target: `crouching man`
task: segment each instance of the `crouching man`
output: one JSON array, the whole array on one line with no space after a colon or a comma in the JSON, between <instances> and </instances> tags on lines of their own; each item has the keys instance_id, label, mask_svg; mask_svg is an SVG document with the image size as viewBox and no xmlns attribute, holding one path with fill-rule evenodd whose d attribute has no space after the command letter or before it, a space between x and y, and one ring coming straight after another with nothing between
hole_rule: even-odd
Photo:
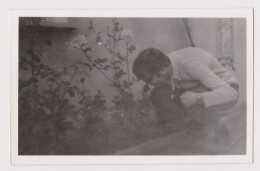
<instances>
[{"instance_id":1,"label":"crouching man","mask_svg":"<svg viewBox=\"0 0 260 171\"><path fill-rule=\"evenodd\" d=\"M238 84L236 79L228 70L223 67L213 55L199 48L191 47L179 50L166 55L158 49L152 48L148 48L140 52L134 62L133 67L133 71L136 77L155 87L151 93L151 98L156 108L157 108L159 117L162 122L167 122L168 116L173 117L176 122L175 123L187 122L188 118L192 118L208 128L210 134L214 134L215 127L222 127L217 124L222 115L223 111L227 110L235 104L238 99Z\"/></svg>"}]
</instances>

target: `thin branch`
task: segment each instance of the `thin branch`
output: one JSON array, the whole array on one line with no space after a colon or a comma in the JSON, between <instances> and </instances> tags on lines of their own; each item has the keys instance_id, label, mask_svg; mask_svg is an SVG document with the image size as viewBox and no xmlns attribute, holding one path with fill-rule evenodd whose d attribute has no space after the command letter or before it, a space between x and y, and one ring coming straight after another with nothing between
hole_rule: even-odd
<instances>
[{"instance_id":1,"label":"thin branch","mask_svg":"<svg viewBox=\"0 0 260 171\"><path fill-rule=\"evenodd\" d=\"M32 104L33 108L33 111L36 112L36 107L35 100L36 102L35 95L36 89L35 87L36 85L34 81L35 77L34 61L33 57L34 53L34 41L32 38L31 41L29 43L31 50L31 68L32 80L33 80L32 84L33 88L32 87L33 95L33 100Z\"/></svg>"},{"instance_id":2,"label":"thin branch","mask_svg":"<svg viewBox=\"0 0 260 171\"><path fill-rule=\"evenodd\" d=\"M108 47L103 43L102 39L100 40L102 44L101 45L110 53L112 57L113 67L115 71L114 75L115 82L116 80L119 86L120 84L119 78L117 78L115 77L117 74L117 69L115 63L115 59L116 41L117 41L116 36L116 32L117 31L113 30L113 36L111 36L113 39L113 48L111 51L111 44L109 49L109 47ZM122 89L116 86L113 86L119 93L123 99L123 103L126 104L127 99L122 94ZM97 67L95 67L107 80L113 84L114 84L114 80L113 82L106 74L104 74L102 70ZM83 54L84 52L86 58L92 63L90 64L94 64L94 62L90 59L86 53L86 52L83 51ZM128 74L128 80L130 83L129 67L129 63L127 60ZM97 36L99 36L95 29L93 25L92 26L91 28L96 35ZM133 95L133 93L130 87L129 88L130 91ZM108 34L109 34L109 28L107 28ZM109 42L111 40L109 35ZM127 50L127 57L128 55L128 48ZM115 24L114 27L115 29Z\"/></svg>"},{"instance_id":3,"label":"thin branch","mask_svg":"<svg viewBox=\"0 0 260 171\"><path fill-rule=\"evenodd\" d=\"M130 82L130 76L129 63L129 52L128 48L129 44L127 40L126 44L127 50L126 58L127 56L127 70L128 78L128 82Z\"/></svg>"},{"instance_id":4,"label":"thin branch","mask_svg":"<svg viewBox=\"0 0 260 171\"><path fill-rule=\"evenodd\" d=\"M102 74L109 82L113 84L113 82L102 70L97 67L93 67ZM91 64L92 66L95 65L96 65L88 56L86 53L87 52L82 51L84 54L86 58Z\"/></svg>"},{"instance_id":5,"label":"thin branch","mask_svg":"<svg viewBox=\"0 0 260 171\"><path fill-rule=\"evenodd\" d=\"M116 41L115 36L115 32L114 30L113 44L114 42L113 50L112 50L105 45L102 40L101 38L100 42L101 40L101 45L110 53L112 57L113 67L115 71L114 75L117 75L117 70L115 64L115 39ZM98 34L93 26L91 28L96 35L97 37L98 35ZM119 81L116 77L116 80L119 84Z\"/></svg>"}]
</instances>

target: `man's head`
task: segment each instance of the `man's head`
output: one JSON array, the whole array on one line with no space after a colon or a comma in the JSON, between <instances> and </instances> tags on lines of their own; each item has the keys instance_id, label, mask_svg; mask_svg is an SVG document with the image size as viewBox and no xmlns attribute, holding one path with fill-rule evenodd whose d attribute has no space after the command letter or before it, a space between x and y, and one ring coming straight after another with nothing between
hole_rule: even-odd
<instances>
[{"instance_id":1,"label":"man's head","mask_svg":"<svg viewBox=\"0 0 260 171\"><path fill-rule=\"evenodd\" d=\"M168 84L170 79L171 73L171 63L169 57L159 50L154 48L147 48L139 53L133 64L133 71L137 78L138 78L144 81L149 84L155 85L160 84Z\"/></svg>"}]
</instances>

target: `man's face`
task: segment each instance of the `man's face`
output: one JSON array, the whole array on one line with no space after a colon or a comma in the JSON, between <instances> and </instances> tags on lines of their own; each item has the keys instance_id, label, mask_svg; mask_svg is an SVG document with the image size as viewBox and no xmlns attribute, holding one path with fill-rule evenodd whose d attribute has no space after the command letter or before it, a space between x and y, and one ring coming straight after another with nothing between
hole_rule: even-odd
<instances>
[{"instance_id":1,"label":"man's face","mask_svg":"<svg viewBox=\"0 0 260 171\"><path fill-rule=\"evenodd\" d=\"M169 67L163 67L159 72L153 75L148 76L144 81L148 84L150 84L154 86L163 85L171 85L171 68Z\"/></svg>"}]
</instances>

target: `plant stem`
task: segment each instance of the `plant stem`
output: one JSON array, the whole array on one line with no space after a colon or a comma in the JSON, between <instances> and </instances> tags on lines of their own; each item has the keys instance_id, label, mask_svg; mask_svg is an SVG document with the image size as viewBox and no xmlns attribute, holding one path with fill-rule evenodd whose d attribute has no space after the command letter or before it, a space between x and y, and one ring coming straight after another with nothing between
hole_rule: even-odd
<instances>
[{"instance_id":1,"label":"plant stem","mask_svg":"<svg viewBox=\"0 0 260 171\"><path fill-rule=\"evenodd\" d=\"M127 57L126 55L127 59L127 70L128 78L128 82L130 82L130 77L129 64L129 53L128 49L129 43L127 40L126 44L127 50Z\"/></svg>"},{"instance_id":2,"label":"plant stem","mask_svg":"<svg viewBox=\"0 0 260 171\"><path fill-rule=\"evenodd\" d=\"M29 43L30 44L31 56L31 67L32 81L33 79L32 83L33 97L32 95L33 99L32 103L33 109L33 111L36 112L35 96L36 89L35 80L35 76L34 61L33 57L34 51L34 41L32 38Z\"/></svg>"},{"instance_id":3,"label":"plant stem","mask_svg":"<svg viewBox=\"0 0 260 171\"><path fill-rule=\"evenodd\" d=\"M113 46L111 51L111 46L107 47L101 40L102 46L111 54L112 58L113 67L114 71L114 80L109 79L106 74L104 74L102 70L97 67L95 67L108 81L112 83L112 85L113 85L116 81L118 85L120 85L120 81L119 78L115 77L117 76L117 70L115 61L116 47L116 30L116 26L114 23L113 28L113 36L112 36ZM116 89L123 99L123 102L126 106L127 98L124 97L124 95L122 95L122 91L119 87L115 86L113 86ZM127 62L128 78L128 82L130 82L129 65L128 56L127 58ZM89 57L88 59L88 55L83 51L83 54L84 52L86 58L92 63L90 64L94 64L94 63ZM93 26L91 28L96 35L97 37L98 35L98 34ZM129 86L129 91L132 92L130 87ZM127 50L127 57L128 55L128 49ZM110 42L110 38L109 36L109 40ZM109 33L109 28L108 31ZM128 44L127 47L128 48Z\"/></svg>"},{"instance_id":4,"label":"plant stem","mask_svg":"<svg viewBox=\"0 0 260 171\"><path fill-rule=\"evenodd\" d=\"M77 73L77 69L75 68L73 73L68 83L70 84L68 85L71 85ZM65 89L67 90L63 92L60 96L60 100L63 101L64 101L65 96L68 91L68 89Z\"/></svg>"},{"instance_id":5,"label":"plant stem","mask_svg":"<svg viewBox=\"0 0 260 171\"><path fill-rule=\"evenodd\" d=\"M103 42L101 42L103 47L111 54L112 58L113 65L114 71L114 75L118 74L117 73L117 70L115 64L115 58L114 60L115 54L115 32L114 30L114 35L113 40L114 44L112 52L111 53L111 49L110 49L106 46L105 46ZM105 77L111 82L113 83L113 81L108 78L102 71L98 69L101 74ZM92 29L96 36L98 36L98 34L95 29L93 25L92 28ZM83 53L87 56L85 52ZM91 60L92 64L93 64L93 63ZM117 80L118 82L120 81L118 80Z\"/></svg>"},{"instance_id":6,"label":"plant stem","mask_svg":"<svg viewBox=\"0 0 260 171\"><path fill-rule=\"evenodd\" d=\"M113 83L113 81L101 70L97 67L93 67L98 71L111 83ZM83 52L85 56L91 64L92 65L96 64L90 59L89 59L87 54L83 51Z\"/></svg>"},{"instance_id":7,"label":"plant stem","mask_svg":"<svg viewBox=\"0 0 260 171\"><path fill-rule=\"evenodd\" d=\"M102 70L97 67L94 67L97 71L101 73L104 77L105 78L113 85L114 83ZM83 52L85 56L92 65L94 64L93 60L92 62L91 59L89 59L87 54L85 53L87 52L81 51ZM119 92L117 93L121 94L121 89L115 86L112 86ZM125 99L124 96L123 98Z\"/></svg>"},{"instance_id":8,"label":"plant stem","mask_svg":"<svg viewBox=\"0 0 260 171\"><path fill-rule=\"evenodd\" d=\"M114 28L113 31L113 50L112 57L113 65L115 70L115 74L114 75L116 80L119 86L120 83L119 80L116 76L117 76L117 71L115 61L115 54L116 44L116 40L115 35L116 37L116 32ZM115 29L115 26L114 27Z\"/></svg>"}]
</instances>

